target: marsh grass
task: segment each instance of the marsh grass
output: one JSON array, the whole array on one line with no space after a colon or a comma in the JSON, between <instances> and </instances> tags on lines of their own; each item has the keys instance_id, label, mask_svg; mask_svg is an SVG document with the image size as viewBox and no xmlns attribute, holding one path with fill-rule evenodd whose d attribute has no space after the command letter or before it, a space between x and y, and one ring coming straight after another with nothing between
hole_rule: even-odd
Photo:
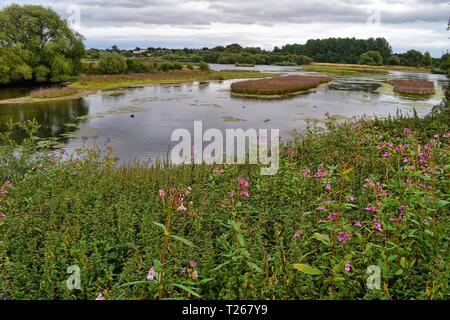
<instances>
[{"instance_id":1,"label":"marsh grass","mask_svg":"<svg viewBox=\"0 0 450 320\"><path fill-rule=\"evenodd\" d=\"M30 97L36 99L49 99L54 98L65 97L75 95L79 93L79 91L75 89L69 87L65 87L57 88L59 87L55 87L53 88L43 88L37 89L31 92Z\"/></svg>"},{"instance_id":2,"label":"marsh grass","mask_svg":"<svg viewBox=\"0 0 450 320\"><path fill-rule=\"evenodd\" d=\"M435 87L433 81L421 80L393 80L394 91L398 93L412 95L431 95L435 93Z\"/></svg>"},{"instance_id":3,"label":"marsh grass","mask_svg":"<svg viewBox=\"0 0 450 320\"><path fill-rule=\"evenodd\" d=\"M242 94L268 96L290 94L309 90L318 86L321 84L326 83L332 80L330 77L314 76L284 76L280 77L275 77L266 79L252 80L236 82L231 85L231 90L233 93Z\"/></svg>"}]
</instances>

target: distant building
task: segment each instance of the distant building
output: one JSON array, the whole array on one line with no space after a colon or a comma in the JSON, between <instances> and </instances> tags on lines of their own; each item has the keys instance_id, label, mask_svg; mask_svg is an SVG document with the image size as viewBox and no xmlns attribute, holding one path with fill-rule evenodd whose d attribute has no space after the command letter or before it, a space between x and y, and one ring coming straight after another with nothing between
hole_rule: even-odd
<instances>
[{"instance_id":1,"label":"distant building","mask_svg":"<svg viewBox=\"0 0 450 320\"><path fill-rule=\"evenodd\" d=\"M139 57L143 56L147 54L147 50L145 49L135 48L137 49L133 50L133 56Z\"/></svg>"}]
</instances>

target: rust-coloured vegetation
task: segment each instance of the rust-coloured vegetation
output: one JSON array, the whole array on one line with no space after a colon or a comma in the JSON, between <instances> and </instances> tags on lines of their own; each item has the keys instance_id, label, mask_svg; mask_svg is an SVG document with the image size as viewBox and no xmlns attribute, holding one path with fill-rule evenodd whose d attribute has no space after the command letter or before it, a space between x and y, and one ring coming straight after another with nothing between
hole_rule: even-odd
<instances>
[{"instance_id":1,"label":"rust-coloured vegetation","mask_svg":"<svg viewBox=\"0 0 450 320\"><path fill-rule=\"evenodd\" d=\"M295 93L305 91L316 87L321 84L326 83L332 80L332 77L320 76L302 76L294 75L292 76L286 76L255 80L250 80L233 83L231 87L232 92L240 94L257 95L282 95Z\"/></svg>"},{"instance_id":2,"label":"rust-coloured vegetation","mask_svg":"<svg viewBox=\"0 0 450 320\"><path fill-rule=\"evenodd\" d=\"M434 84L432 81L422 80L393 80L394 87L394 91L398 93L407 94L424 95L433 94L435 91Z\"/></svg>"}]
</instances>

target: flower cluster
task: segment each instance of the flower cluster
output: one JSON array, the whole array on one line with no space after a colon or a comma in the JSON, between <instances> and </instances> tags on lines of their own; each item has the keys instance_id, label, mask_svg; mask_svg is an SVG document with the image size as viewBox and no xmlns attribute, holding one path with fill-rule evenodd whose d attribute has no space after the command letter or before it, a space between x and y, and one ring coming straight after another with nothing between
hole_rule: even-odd
<instances>
[{"instance_id":1,"label":"flower cluster","mask_svg":"<svg viewBox=\"0 0 450 320\"><path fill-rule=\"evenodd\" d=\"M187 275L194 280L198 278L197 266L197 262L195 260L191 259L189 262L189 264L187 267L183 267L181 271L182 274L186 274Z\"/></svg>"}]
</instances>

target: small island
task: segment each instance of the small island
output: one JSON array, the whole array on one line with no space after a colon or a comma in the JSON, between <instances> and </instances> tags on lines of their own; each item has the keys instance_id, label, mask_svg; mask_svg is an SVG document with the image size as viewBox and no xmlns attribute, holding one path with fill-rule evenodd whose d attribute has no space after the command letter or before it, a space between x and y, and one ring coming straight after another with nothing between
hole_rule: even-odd
<instances>
[{"instance_id":1,"label":"small island","mask_svg":"<svg viewBox=\"0 0 450 320\"><path fill-rule=\"evenodd\" d=\"M236 95L240 96L262 98L279 98L286 97L303 93L320 85L331 81L332 77L322 76L311 76L294 75L290 76L283 76L264 79L242 81L231 84L231 92Z\"/></svg>"},{"instance_id":2,"label":"small island","mask_svg":"<svg viewBox=\"0 0 450 320\"><path fill-rule=\"evenodd\" d=\"M431 95L435 93L435 89L433 81L423 80L393 80L394 91L398 93L408 95L423 96L427 96Z\"/></svg>"}]
</instances>

